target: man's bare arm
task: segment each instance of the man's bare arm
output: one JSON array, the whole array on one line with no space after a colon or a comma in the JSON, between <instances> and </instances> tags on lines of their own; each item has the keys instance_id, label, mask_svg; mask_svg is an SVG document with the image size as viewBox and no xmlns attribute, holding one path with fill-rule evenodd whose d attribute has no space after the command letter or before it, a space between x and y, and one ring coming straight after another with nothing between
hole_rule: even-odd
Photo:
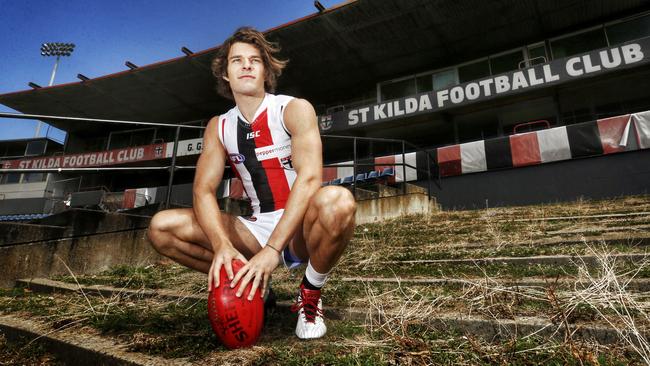
<instances>
[{"instance_id":1,"label":"man's bare arm","mask_svg":"<svg viewBox=\"0 0 650 366\"><path fill-rule=\"evenodd\" d=\"M285 124L291 133L292 141L292 164L298 175L291 189L284 213L275 229L272 233L267 244L281 251L293 237L302 222L312 196L317 192L321 185L322 175L322 145L315 112L312 106L308 101L301 99L294 99L287 106L284 117Z\"/></svg>"},{"instance_id":2,"label":"man's bare arm","mask_svg":"<svg viewBox=\"0 0 650 366\"><path fill-rule=\"evenodd\" d=\"M203 150L198 160L193 187L193 209L198 223L210 242L215 256L210 270L208 282L211 289L213 278L215 282L215 286L219 286L219 278L218 274L223 264L231 280L233 276L231 262L232 258L239 258L246 262L245 258L235 250L227 235L222 223L221 214L216 197L216 190L222 180L225 166L226 151L218 137L218 128L219 118L214 116L209 123L205 131L203 142Z\"/></svg>"}]
</instances>

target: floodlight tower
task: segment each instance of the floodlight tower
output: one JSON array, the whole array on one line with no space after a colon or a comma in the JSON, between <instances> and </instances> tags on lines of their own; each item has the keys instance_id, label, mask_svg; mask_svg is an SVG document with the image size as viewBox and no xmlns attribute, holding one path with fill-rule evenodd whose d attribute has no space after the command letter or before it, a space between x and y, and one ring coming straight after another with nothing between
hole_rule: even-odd
<instances>
[{"instance_id":1,"label":"floodlight tower","mask_svg":"<svg viewBox=\"0 0 650 366\"><path fill-rule=\"evenodd\" d=\"M55 62L50 81L48 86L52 86L53 84L59 61L61 56L70 56L74 50L75 44L71 43L46 43L42 44L41 49L41 56L55 56L57 57Z\"/></svg>"},{"instance_id":2,"label":"floodlight tower","mask_svg":"<svg viewBox=\"0 0 650 366\"><path fill-rule=\"evenodd\" d=\"M56 59L48 86L52 86L54 81L55 75L58 67L59 61L61 56L70 56L74 50L75 44L73 43L62 43L57 42L53 43L43 43L40 50L42 56L56 56ZM43 122L39 121L36 130L35 137L38 137Z\"/></svg>"}]
</instances>

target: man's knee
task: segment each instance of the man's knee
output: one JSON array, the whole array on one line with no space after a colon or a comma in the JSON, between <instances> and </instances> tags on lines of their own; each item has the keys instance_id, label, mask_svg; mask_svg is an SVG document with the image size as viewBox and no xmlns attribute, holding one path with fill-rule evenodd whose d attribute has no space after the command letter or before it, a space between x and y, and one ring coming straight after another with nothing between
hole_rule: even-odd
<instances>
[{"instance_id":1,"label":"man's knee","mask_svg":"<svg viewBox=\"0 0 650 366\"><path fill-rule=\"evenodd\" d=\"M350 226L354 225L354 216L356 212L356 202L353 196L349 190L342 187L331 186L322 188L317 195L314 203L318 211L318 217L321 224L334 236L338 236L347 230Z\"/></svg>"},{"instance_id":2,"label":"man's knee","mask_svg":"<svg viewBox=\"0 0 650 366\"><path fill-rule=\"evenodd\" d=\"M150 222L147 232L147 236L154 249L163 255L168 250L171 243L170 238L171 225L169 213L165 211L160 211L153 216Z\"/></svg>"}]
</instances>

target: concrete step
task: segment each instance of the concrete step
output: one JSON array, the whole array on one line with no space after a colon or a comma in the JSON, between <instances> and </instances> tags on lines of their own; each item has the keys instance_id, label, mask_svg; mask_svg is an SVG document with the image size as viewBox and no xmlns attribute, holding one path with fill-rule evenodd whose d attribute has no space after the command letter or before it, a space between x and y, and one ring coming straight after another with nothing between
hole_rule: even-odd
<instances>
[{"instance_id":1,"label":"concrete step","mask_svg":"<svg viewBox=\"0 0 650 366\"><path fill-rule=\"evenodd\" d=\"M70 230L69 226L48 225L27 223L11 222L0 222L0 246L5 246L38 241L55 239L66 235Z\"/></svg>"},{"instance_id":2,"label":"concrete step","mask_svg":"<svg viewBox=\"0 0 650 366\"><path fill-rule=\"evenodd\" d=\"M587 255L580 256L576 255L553 255L551 256L504 257L473 258L457 259L405 260L394 260L369 262L369 264L383 264L402 265L425 264L452 265L475 265L498 264L527 265L537 264L556 265L568 265L583 262L587 264L597 263L599 257ZM609 257L618 262L628 262L641 261L649 258L649 254L641 253L633 254L613 254Z\"/></svg>"},{"instance_id":3,"label":"concrete step","mask_svg":"<svg viewBox=\"0 0 650 366\"><path fill-rule=\"evenodd\" d=\"M343 277L339 281L353 283L382 283L436 285L464 285L485 284L485 277L469 278L447 278L425 277L404 277L400 276L392 277L371 277L358 276L354 277ZM548 288L553 286L559 289L573 288L575 286L581 287L590 285L589 283L576 281L575 278L561 278L553 279L537 277L528 277L517 279L505 279L491 280L489 284L496 284L508 289L516 291L518 288L527 287ZM630 280L624 278L620 279L626 282L625 290L642 293L650 291L650 279L642 278L637 278Z\"/></svg>"},{"instance_id":4,"label":"concrete step","mask_svg":"<svg viewBox=\"0 0 650 366\"><path fill-rule=\"evenodd\" d=\"M159 261L163 258L155 251L145 238L146 229L130 229L106 233L90 234L76 237L42 241L26 244L6 246L0 246L0 287L12 287L17 279L29 277L47 277L71 273L82 274L98 273L114 266L123 264L132 265L145 265Z\"/></svg>"},{"instance_id":5,"label":"concrete step","mask_svg":"<svg viewBox=\"0 0 650 366\"><path fill-rule=\"evenodd\" d=\"M57 293L73 293L100 296L107 298L116 297L138 299L155 298L165 300L183 300L187 299L200 300L207 299L207 291L198 293L192 292L163 289L139 289L119 288L111 286L101 285L85 285L75 284L43 278L33 278L29 279L21 279L16 281L16 286L24 287L34 292L46 294ZM338 309L325 309L326 316L333 319L358 319L359 317ZM294 302L284 301L277 301L275 306L288 312Z\"/></svg>"},{"instance_id":6,"label":"concrete step","mask_svg":"<svg viewBox=\"0 0 650 366\"><path fill-rule=\"evenodd\" d=\"M543 247L565 245L603 244L608 245L641 246L646 246L650 245L650 234L639 233L633 229L633 233L626 232L622 233L618 232L599 234L601 235L584 236L584 235L565 237L558 235L551 237L546 237L543 239L520 242L505 243L489 242L455 243L448 244L448 248L459 249L483 249L499 247L503 248L530 247L528 246ZM404 250L421 248L421 246L403 246L399 248ZM439 243L434 245L438 247Z\"/></svg>"},{"instance_id":7,"label":"concrete step","mask_svg":"<svg viewBox=\"0 0 650 366\"><path fill-rule=\"evenodd\" d=\"M532 334L539 336L560 340L564 340L564 324L555 324L544 318L530 317L519 317L515 319L505 319L487 318L480 316L473 316L442 310L430 318L429 323L437 331L467 334L481 337L487 340L509 339L514 335L520 337ZM21 280L21 284L29 284L31 290L37 292L67 292L83 290L88 295L95 291L103 296L133 296L152 295L156 292L163 296L174 297L173 291L151 290L147 291L126 289L120 289L108 286L80 286L54 281L42 279ZM593 340L601 344L612 344L620 341L615 329L601 325L580 323L568 325L568 330L573 333L574 339ZM349 307L344 309L328 307L325 303L325 316L330 319L359 322L367 324L368 317L379 317L378 309L369 308L363 309ZM400 316L401 312L382 311L381 315L383 319ZM281 311L289 311L290 303L286 302L279 302L277 306ZM175 298L180 299L189 298L188 294L178 293ZM190 298L203 298L208 295L193 294ZM43 329L41 334L45 334L48 330ZM347 280L356 280L354 277ZM1 322L5 317L0 317Z\"/></svg>"},{"instance_id":8,"label":"concrete step","mask_svg":"<svg viewBox=\"0 0 650 366\"><path fill-rule=\"evenodd\" d=\"M15 341L21 338L35 341L42 345L45 349L67 365L104 365L108 366L119 365L127 365L131 366L146 365L184 366L193 364L183 359L165 359L161 357L152 356L140 353L128 352L123 345L111 338L104 336L100 336L98 332L85 328L82 333L77 329L66 329L52 330L50 326L45 323L31 319L27 319L11 315L0 315L0 331L8 341Z\"/></svg>"}]
</instances>

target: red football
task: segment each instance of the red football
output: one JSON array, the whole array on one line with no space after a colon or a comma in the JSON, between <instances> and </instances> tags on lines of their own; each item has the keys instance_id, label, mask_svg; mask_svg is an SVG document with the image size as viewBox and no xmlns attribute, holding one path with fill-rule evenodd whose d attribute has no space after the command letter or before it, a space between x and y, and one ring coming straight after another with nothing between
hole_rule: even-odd
<instances>
[{"instance_id":1,"label":"red football","mask_svg":"<svg viewBox=\"0 0 650 366\"><path fill-rule=\"evenodd\" d=\"M221 342L229 349L248 347L256 343L261 333L264 317L264 303L259 294L259 288L251 302L247 299L252 286L252 282L248 284L241 297L235 296L239 285L234 288L230 288L230 282L223 265L220 272L220 286L212 289L208 296L208 314L212 328ZM235 274L245 265L239 260L233 260L232 265Z\"/></svg>"}]
</instances>

